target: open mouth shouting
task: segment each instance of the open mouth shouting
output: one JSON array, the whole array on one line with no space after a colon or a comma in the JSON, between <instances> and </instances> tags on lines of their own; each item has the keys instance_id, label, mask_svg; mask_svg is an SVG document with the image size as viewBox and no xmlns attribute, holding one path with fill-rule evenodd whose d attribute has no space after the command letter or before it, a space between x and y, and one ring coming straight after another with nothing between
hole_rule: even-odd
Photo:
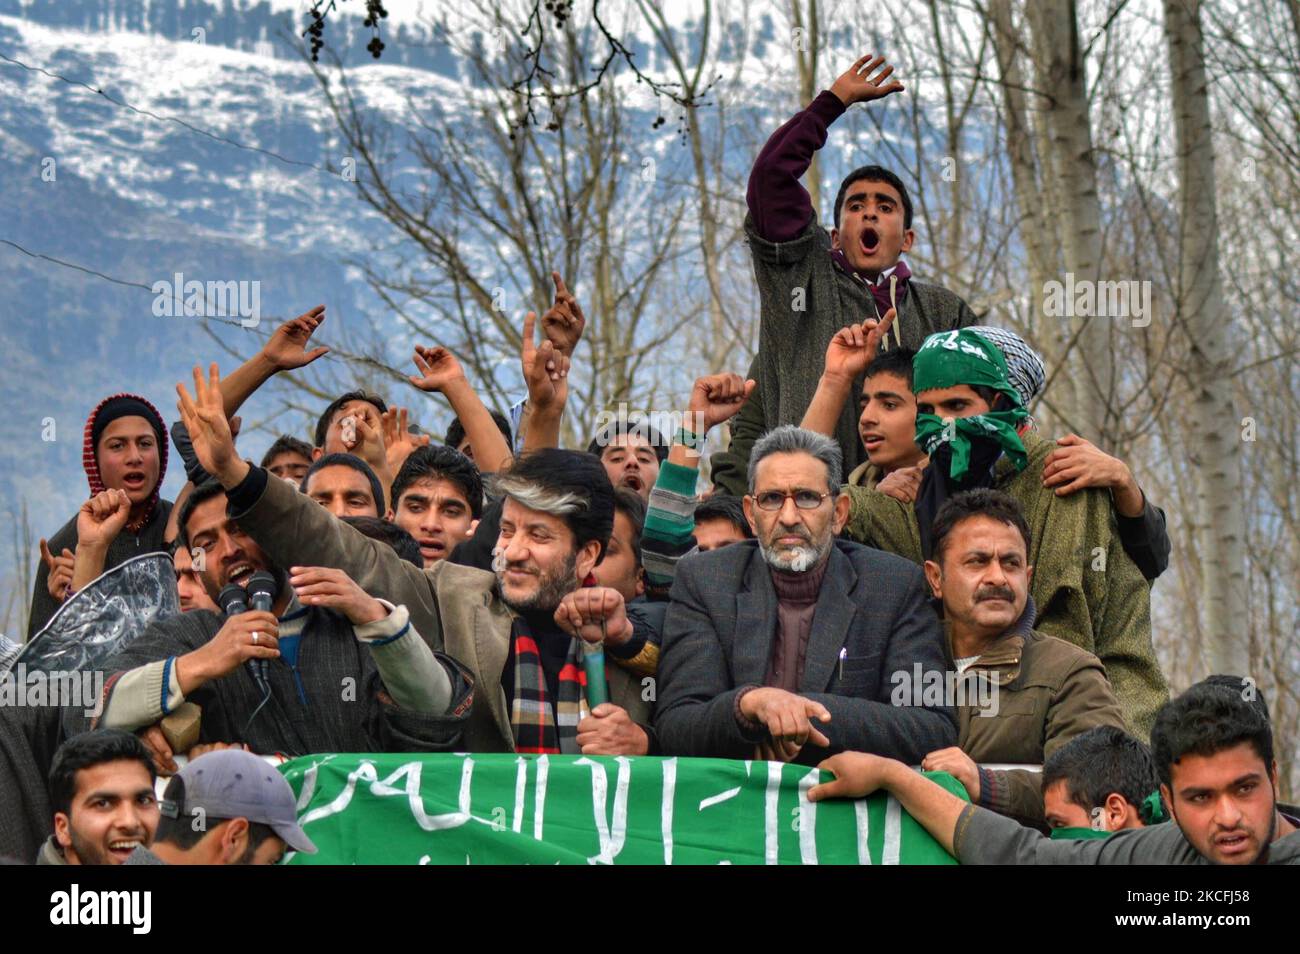
<instances>
[{"instance_id":1,"label":"open mouth shouting","mask_svg":"<svg viewBox=\"0 0 1300 954\"><path fill-rule=\"evenodd\" d=\"M249 580L258 568L245 559L229 564L225 574L224 584L234 583L246 587Z\"/></svg>"},{"instance_id":2,"label":"open mouth shouting","mask_svg":"<svg viewBox=\"0 0 1300 954\"><path fill-rule=\"evenodd\" d=\"M645 483L639 475L632 473L623 475L620 479L619 485L627 488L639 493L644 489Z\"/></svg>"},{"instance_id":3,"label":"open mouth shouting","mask_svg":"<svg viewBox=\"0 0 1300 954\"><path fill-rule=\"evenodd\" d=\"M122 479L123 487L129 494L137 494L143 492L147 486L147 475L141 471L130 471L125 474Z\"/></svg>"},{"instance_id":4,"label":"open mouth shouting","mask_svg":"<svg viewBox=\"0 0 1300 954\"><path fill-rule=\"evenodd\" d=\"M863 254L869 257L874 255L879 251L880 245L880 237L878 232L874 228L868 227L863 230L860 236L860 247Z\"/></svg>"},{"instance_id":5,"label":"open mouth shouting","mask_svg":"<svg viewBox=\"0 0 1300 954\"><path fill-rule=\"evenodd\" d=\"M443 540L435 538L418 538L417 542L426 565L436 561L446 559L449 550Z\"/></svg>"}]
</instances>

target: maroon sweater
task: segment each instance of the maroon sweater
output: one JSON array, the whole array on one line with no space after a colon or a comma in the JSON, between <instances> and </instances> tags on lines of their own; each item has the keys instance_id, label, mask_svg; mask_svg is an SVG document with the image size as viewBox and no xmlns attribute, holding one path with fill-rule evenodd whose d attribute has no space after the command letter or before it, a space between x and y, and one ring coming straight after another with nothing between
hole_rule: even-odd
<instances>
[{"instance_id":1,"label":"maroon sweater","mask_svg":"<svg viewBox=\"0 0 1300 954\"><path fill-rule=\"evenodd\" d=\"M827 90L820 93L806 109L797 113L771 136L755 160L748 183L747 203L755 231L769 242L786 242L797 238L811 221L814 209L811 197L799 181L811 163L813 156L826 142L829 126L844 113L845 107L835 94Z\"/></svg>"},{"instance_id":2,"label":"maroon sweater","mask_svg":"<svg viewBox=\"0 0 1300 954\"><path fill-rule=\"evenodd\" d=\"M825 144L828 127L845 112L845 106L833 92L825 90L804 110L798 113L774 133L758 156L752 169L747 191L747 202L754 229L763 238L772 242L791 241L799 237L813 217L814 208L812 198L799 181L806 172L816 151ZM911 274L906 262L900 259L892 272L897 281L894 300L891 299L887 280L874 280L866 274L853 268L841 250L831 250L830 255L844 272L856 275L870 288L879 316L906 299Z\"/></svg>"},{"instance_id":3,"label":"maroon sweater","mask_svg":"<svg viewBox=\"0 0 1300 954\"><path fill-rule=\"evenodd\" d=\"M765 682L766 686L779 688L797 694L805 666L808 643L821 584L825 575L828 560L824 558L819 565L801 574L771 569L771 575L778 602L778 625Z\"/></svg>"}]
</instances>

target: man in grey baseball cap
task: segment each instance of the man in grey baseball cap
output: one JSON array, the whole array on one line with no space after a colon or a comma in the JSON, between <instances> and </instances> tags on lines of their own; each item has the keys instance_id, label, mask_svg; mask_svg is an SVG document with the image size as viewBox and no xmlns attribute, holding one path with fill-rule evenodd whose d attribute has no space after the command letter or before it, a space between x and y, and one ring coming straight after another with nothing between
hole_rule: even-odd
<instances>
[{"instance_id":1,"label":"man in grey baseball cap","mask_svg":"<svg viewBox=\"0 0 1300 954\"><path fill-rule=\"evenodd\" d=\"M133 865L159 864L266 865L278 863L288 849L313 854L317 850L297 822L294 793L282 775L262 758L241 749L233 748L206 753L185 766L168 782L160 808L161 817L151 850L139 847L124 862Z\"/></svg>"}]
</instances>

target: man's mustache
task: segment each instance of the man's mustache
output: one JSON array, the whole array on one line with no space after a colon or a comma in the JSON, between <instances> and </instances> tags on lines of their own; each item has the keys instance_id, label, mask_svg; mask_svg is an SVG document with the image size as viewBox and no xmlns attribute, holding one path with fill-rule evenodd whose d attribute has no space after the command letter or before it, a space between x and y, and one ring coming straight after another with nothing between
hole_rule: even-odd
<instances>
[{"instance_id":1,"label":"man's mustache","mask_svg":"<svg viewBox=\"0 0 1300 954\"><path fill-rule=\"evenodd\" d=\"M1008 587L989 587L979 592L976 597L976 602L998 599L1004 600L1010 602L1014 602L1015 596L1014 592Z\"/></svg>"},{"instance_id":2,"label":"man's mustache","mask_svg":"<svg viewBox=\"0 0 1300 954\"><path fill-rule=\"evenodd\" d=\"M495 573L502 574L508 571L524 572L539 575L539 570L529 561L523 561L511 562L506 559L504 550L498 550L493 554L492 568Z\"/></svg>"}]
</instances>

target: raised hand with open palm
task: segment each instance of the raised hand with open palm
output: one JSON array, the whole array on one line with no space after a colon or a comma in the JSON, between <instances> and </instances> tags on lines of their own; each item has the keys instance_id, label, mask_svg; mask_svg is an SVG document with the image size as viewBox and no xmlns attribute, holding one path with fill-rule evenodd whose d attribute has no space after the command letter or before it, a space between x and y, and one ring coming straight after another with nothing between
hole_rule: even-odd
<instances>
[{"instance_id":1,"label":"raised hand with open palm","mask_svg":"<svg viewBox=\"0 0 1300 954\"><path fill-rule=\"evenodd\" d=\"M176 385L179 400L177 406L192 442L194 450L205 470L216 478L227 488L236 486L248 472L250 466L240 459L235 449L234 441L224 409L220 385L221 380L218 366L215 362L210 365L206 382L200 366L196 365L193 370L195 394L191 396L182 382Z\"/></svg>"},{"instance_id":2,"label":"raised hand with open palm","mask_svg":"<svg viewBox=\"0 0 1300 954\"><path fill-rule=\"evenodd\" d=\"M330 351L329 347L321 346L308 351L307 347L314 332L325 319L325 305L319 305L305 313L280 325L262 348L262 355L278 370L291 370L304 367Z\"/></svg>"},{"instance_id":3,"label":"raised hand with open palm","mask_svg":"<svg viewBox=\"0 0 1300 954\"><path fill-rule=\"evenodd\" d=\"M893 72L893 66L887 63L884 56L875 56L869 53L860 58L832 84L831 90L847 107L854 103L873 101L904 90L903 84L898 80L886 81Z\"/></svg>"}]
</instances>

